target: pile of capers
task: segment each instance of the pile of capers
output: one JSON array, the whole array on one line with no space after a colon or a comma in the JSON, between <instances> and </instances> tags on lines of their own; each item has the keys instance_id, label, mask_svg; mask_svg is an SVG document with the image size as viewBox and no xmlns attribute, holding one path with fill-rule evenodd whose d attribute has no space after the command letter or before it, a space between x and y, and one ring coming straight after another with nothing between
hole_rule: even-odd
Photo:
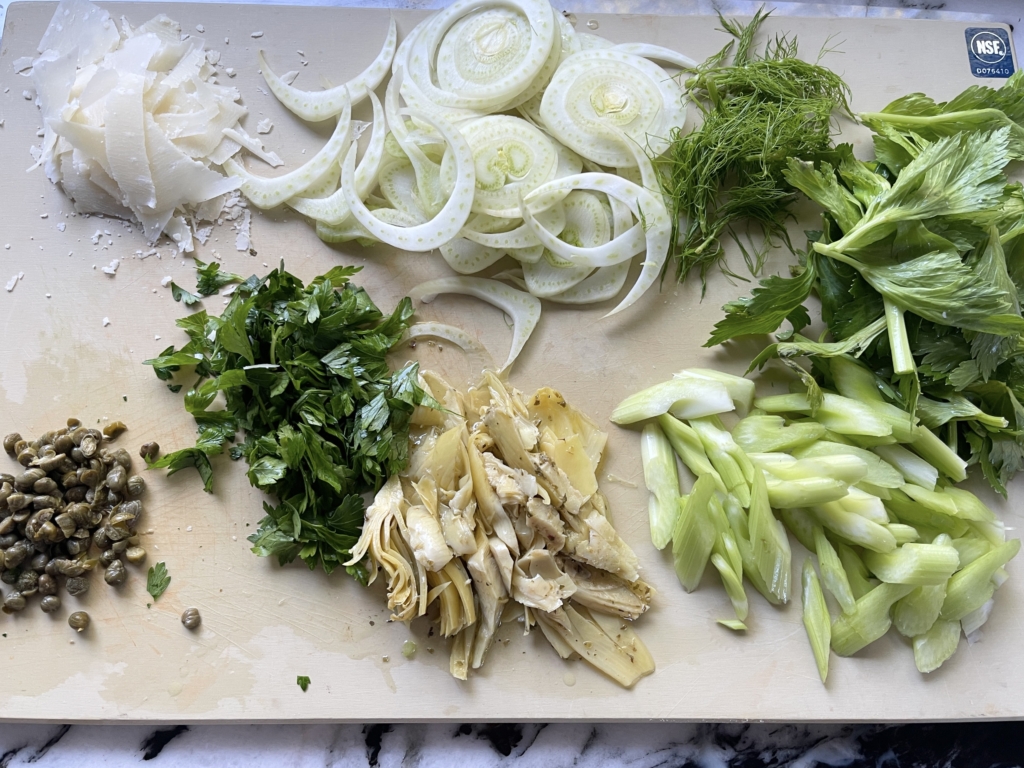
<instances>
[{"instance_id":1,"label":"pile of capers","mask_svg":"<svg viewBox=\"0 0 1024 768\"><path fill-rule=\"evenodd\" d=\"M17 474L0 473L0 581L14 588L2 598L0 609L9 614L24 610L30 597L40 595L40 609L50 614L61 608L60 577L67 594L79 595L89 590L89 573L102 567L106 583L114 587L124 583L128 575L123 560L136 564L145 561L146 554L135 531L144 508L138 498L146 488L143 477L131 474L132 458L124 448L112 449L108 444L127 428L117 421L100 430L83 427L80 420L71 417L64 428L46 433L29 442L15 432L4 437L3 447L24 469Z\"/></svg>"}]
</instances>

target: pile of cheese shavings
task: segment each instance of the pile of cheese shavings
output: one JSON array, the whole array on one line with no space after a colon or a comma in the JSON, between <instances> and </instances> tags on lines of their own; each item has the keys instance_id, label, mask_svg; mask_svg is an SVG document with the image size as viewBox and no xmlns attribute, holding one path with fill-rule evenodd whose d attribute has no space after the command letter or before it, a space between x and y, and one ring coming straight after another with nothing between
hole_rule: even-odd
<instances>
[{"instance_id":1,"label":"pile of cheese shavings","mask_svg":"<svg viewBox=\"0 0 1024 768\"><path fill-rule=\"evenodd\" d=\"M123 17L118 25L107 12L85 0L62 0L39 44L40 55L24 68L33 81L44 124L41 145L31 148L37 167L42 166L51 181L60 185L80 213L93 213L139 221L151 245L164 233L177 244L179 251L192 251L195 221L215 219L222 209L219 200L239 187L241 181L214 169L240 150L241 144L224 134L245 135L237 123L247 112L236 89L216 83L216 52L206 50L203 39L182 34L180 24L161 14L135 29Z\"/></svg>"}]
</instances>

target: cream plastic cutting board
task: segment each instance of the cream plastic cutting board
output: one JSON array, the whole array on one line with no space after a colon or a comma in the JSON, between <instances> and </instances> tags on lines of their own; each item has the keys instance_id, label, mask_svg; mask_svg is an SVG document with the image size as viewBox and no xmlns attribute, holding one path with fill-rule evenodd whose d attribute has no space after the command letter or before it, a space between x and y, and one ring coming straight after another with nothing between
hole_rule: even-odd
<instances>
[{"instance_id":1,"label":"cream plastic cutting board","mask_svg":"<svg viewBox=\"0 0 1024 768\"><path fill-rule=\"evenodd\" d=\"M449 676L446 645L420 624L388 624L381 584L365 590L340 572L332 577L255 558L245 540L261 517L261 499L226 456L216 463L216 493L205 495L191 470L169 478L149 472L143 540L152 562L165 561L173 580L165 596L148 608L144 571L132 568L129 582L115 595L97 576L84 600L67 597L60 613L44 616L35 603L20 616L0 616L0 719L143 721L710 719L871 721L1024 717L1024 663L1021 658L1024 577L1016 561L980 644L966 647L930 678L917 674L909 646L892 633L853 659L833 659L828 686L819 683L796 603L779 611L751 591L750 632L736 635L714 623L731 611L716 577L689 596L677 584L668 556L650 546L637 433L608 425L610 440L601 479L618 528L636 551L659 595L637 627L657 661L657 672L626 692L581 662L562 662L538 634L523 638L518 625L505 625L483 671L462 684ZM24 271L14 291L0 293L0 431L36 435L76 415L89 424L121 418L131 429L121 440L134 454L143 441L156 440L167 450L190 444L195 431L180 402L141 362L170 344L184 341L173 320L186 312L160 284L166 274L187 288L194 285L192 261L173 257L165 244L157 257L135 258L149 249L139 232L128 232L118 221L66 216L72 207L38 170L25 174L41 120L11 62L34 52L54 5L14 3L9 9L0 56L0 240L0 283ZM602 321L608 306L566 311L550 305L511 378L525 392L550 384L603 424L619 399L686 366L717 366L740 373L762 342L738 343L730 354L700 348L725 302L750 290L715 274L702 304L697 283L651 292L627 313ZM295 168L330 130L299 123L263 91L255 54L262 47L277 71L299 70L299 87L318 88L322 76L337 84L361 71L380 48L388 23L387 11L261 6L126 3L109 7L136 25L163 11L193 34L201 23L210 47L219 50L250 110L249 131L265 116L275 123L265 142ZM853 88L855 109L877 109L901 94L921 89L942 100L979 81L969 75L963 23L923 21L772 19L764 32L797 32L805 55L814 55L831 34L842 51L825 59ZM305 281L338 263L362 264L361 281L385 310L421 280L449 274L441 258L350 246L330 248L297 216L277 211L252 217L253 255L234 250L234 233L222 226L197 254L208 260L216 250L232 272L263 273L281 259ZM676 48L699 60L726 42L715 18L581 16L578 23L618 41L644 41ZM420 316L464 326L503 359L510 335L500 313L474 300L451 297L423 308ZM420 346L426 361L465 382L457 352ZM90 611L94 626L80 637L67 628L66 616L78 607ZM187 605L201 609L202 629L190 634L178 620ZM1024 495L1001 511L1010 527L1022 527ZM401 35L424 14L396 12ZM419 646L414 660L403 659L401 645L411 637ZM861 156L867 153L863 133L846 127ZM115 278L99 271L115 257L122 261ZM295 683L297 674L312 678L306 694ZM217 313L223 300L213 296L204 305Z\"/></svg>"}]
</instances>

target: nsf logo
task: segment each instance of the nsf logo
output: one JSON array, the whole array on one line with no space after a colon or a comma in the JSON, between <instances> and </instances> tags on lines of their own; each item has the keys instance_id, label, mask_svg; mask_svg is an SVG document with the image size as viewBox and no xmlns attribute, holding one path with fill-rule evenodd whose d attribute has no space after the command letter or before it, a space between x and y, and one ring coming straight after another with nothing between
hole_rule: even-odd
<instances>
[{"instance_id":1,"label":"nsf logo","mask_svg":"<svg viewBox=\"0 0 1024 768\"><path fill-rule=\"evenodd\" d=\"M969 62L974 77L1008 78L1014 71L1013 55L1008 34L1005 30L997 28L968 28L965 32Z\"/></svg>"}]
</instances>

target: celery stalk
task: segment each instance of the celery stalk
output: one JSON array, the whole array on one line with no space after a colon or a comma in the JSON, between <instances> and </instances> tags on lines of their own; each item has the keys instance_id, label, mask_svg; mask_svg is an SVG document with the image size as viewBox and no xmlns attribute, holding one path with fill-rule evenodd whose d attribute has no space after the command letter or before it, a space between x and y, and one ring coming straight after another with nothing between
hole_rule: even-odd
<instances>
[{"instance_id":1,"label":"celery stalk","mask_svg":"<svg viewBox=\"0 0 1024 768\"><path fill-rule=\"evenodd\" d=\"M674 568L681 584L687 592L691 592L698 586L708 561L715 540L716 532L715 524L708 510L715 491L714 481L706 474L697 480L684 506L677 517L672 535Z\"/></svg>"},{"instance_id":2,"label":"celery stalk","mask_svg":"<svg viewBox=\"0 0 1024 768\"><path fill-rule=\"evenodd\" d=\"M748 600L742 582L742 576L737 574L722 555L716 553L711 555L711 563L718 570L727 594L730 599L738 620L742 622L747 618L749 607Z\"/></svg>"},{"instance_id":3,"label":"celery stalk","mask_svg":"<svg viewBox=\"0 0 1024 768\"><path fill-rule=\"evenodd\" d=\"M788 602L791 576L791 548L783 525L774 517L769 501L769 494L763 473L759 471L755 477L751 492L748 522L752 547L757 570L770 591L783 603Z\"/></svg>"},{"instance_id":4,"label":"celery stalk","mask_svg":"<svg viewBox=\"0 0 1024 768\"><path fill-rule=\"evenodd\" d=\"M920 586L896 603L893 614L893 622L900 634L910 638L926 633L938 619L945 596L946 590L946 583L929 586Z\"/></svg>"},{"instance_id":5,"label":"celery stalk","mask_svg":"<svg viewBox=\"0 0 1024 768\"><path fill-rule=\"evenodd\" d=\"M935 530L955 536L961 535L967 531L967 525L962 521L931 510L911 499L905 494L899 491L892 491L890 499L885 502L885 507L903 523Z\"/></svg>"},{"instance_id":6,"label":"celery stalk","mask_svg":"<svg viewBox=\"0 0 1024 768\"><path fill-rule=\"evenodd\" d=\"M921 424L914 428L914 441L910 444L910 448L938 470L955 482L961 482L967 478L967 464L944 442L940 439L929 429Z\"/></svg>"},{"instance_id":7,"label":"celery stalk","mask_svg":"<svg viewBox=\"0 0 1024 768\"><path fill-rule=\"evenodd\" d=\"M826 429L816 422L799 422L786 425L783 417L775 415L758 414L748 416L737 423L732 432L734 440L747 452L786 452L809 444L824 437Z\"/></svg>"},{"instance_id":8,"label":"celery stalk","mask_svg":"<svg viewBox=\"0 0 1024 768\"><path fill-rule=\"evenodd\" d=\"M821 577L826 589L830 592L839 604L844 613L850 613L854 610L856 601L848 577L837 552L825 535L824 530L821 526L815 525L813 532L813 550L816 554L821 572Z\"/></svg>"},{"instance_id":9,"label":"celery stalk","mask_svg":"<svg viewBox=\"0 0 1024 768\"><path fill-rule=\"evenodd\" d=\"M890 489L899 488L906 482L898 470L871 451L857 447L829 441L820 441L811 445L795 451L794 455L798 458L817 458L827 456L853 455L863 460L868 469L862 481L878 487Z\"/></svg>"},{"instance_id":10,"label":"celery stalk","mask_svg":"<svg viewBox=\"0 0 1024 768\"><path fill-rule=\"evenodd\" d=\"M896 541L892 534L883 526L848 511L834 501L826 504L814 506L812 510L820 524L851 542L873 551L885 553L896 549Z\"/></svg>"},{"instance_id":11,"label":"celery stalk","mask_svg":"<svg viewBox=\"0 0 1024 768\"><path fill-rule=\"evenodd\" d=\"M991 550L993 545L984 538L973 536L965 536L954 539L951 543L957 550L960 558L961 568L964 568Z\"/></svg>"},{"instance_id":12,"label":"celery stalk","mask_svg":"<svg viewBox=\"0 0 1024 768\"><path fill-rule=\"evenodd\" d=\"M951 486L944 489L946 495L952 498L957 511L957 517L967 520L985 522L993 522L997 520L995 513L990 509L975 495L969 491Z\"/></svg>"},{"instance_id":13,"label":"celery stalk","mask_svg":"<svg viewBox=\"0 0 1024 768\"><path fill-rule=\"evenodd\" d=\"M845 571L854 597L859 600L878 585L870 579L870 575L861 558L853 548L843 543L837 543L836 550Z\"/></svg>"},{"instance_id":14,"label":"celery stalk","mask_svg":"<svg viewBox=\"0 0 1024 768\"><path fill-rule=\"evenodd\" d=\"M742 621L729 619L718 619L717 623L734 631L746 631L747 627Z\"/></svg>"},{"instance_id":15,"label":"celery stalk","mask_svg":"<svg viewBox=\"0 0 1024 768\"><path fill-rule=\"evenodd\" d=\"M912 526L901 523L890 523L886 527L896 540L898 546L905 544L918 542L921 538L919 531Z\"/></svg>"},{"instance_id":16,"label":"celery stalk","mask_svg":"<svg viewBox=\"0 0 1024 768\"><path fill-rule=\"evenodd\" d=\"M715 480L716 489L725 494L727 490L719 474L708 459L699 435L688 425L668 414L664 414L658 417L658 424L668 439L673 449L687 467L695 476L710 475Z\"/></svg>"},{"instance_id":17,"label":"celery stalk","mask_svg":"<svg viewBox=\"0 0 1024 768\"><path fill-rule=\"evenodd\" d=\"M942 490L933 491L911 484L906 484L900 490L912 499L925 507L941 514L945 514L954 517L959 517L955 500Z\"/></svg>"},{"instance_id":18,"label":"celery stalk","mask_svg":"<svg viewBox=\"0 0 1024 768\"><path fill-rule=\"evenodd\" d=\"M924 673L929 673L937 669L956 652L960 639L961 629L960 622L940 620L934 623L928 631L913 638L913 646L915 663L919 672Z\"/></svg>"},{"instance_id":19,"label":"celery stalk","mask_svg":"<svg viewBox=\"0 0 1024 768\"><path fill-rule=\"evenodd\" d=\"M750 410L755 394L755 385L753 381L744 377L734 375L712 369L696 368L682 370L674 375L675 378L681 378L692 377L714 381L724 386L741 416L745 416Z\"/></svg>"},{"instance_id":20,"label":"celery stalk","mask_svg":"<svg viewBox=\"0 0 1024 768\"><path fill-rule=\"evenodd\" d=\"M707 378L685 377L662 382L632 395L620 402L613 411L610 418L615 424L630 424L660 415L672 409L677 417L688 419L731 411L735 408L726 387L719 382Z\"/></svg>"},{"instance_id":21,"label":"celery stalk","mask_svg":"<svg viewBox=\"0 0 1024 768\"><path fill-rule=\"evenodd\" d=\"M1002 545L1006 540L1006 531L1004 523L1000 521L986 522L988 521L965 521L969 531L985 539L994 545Z\"/></svg>"},{"instance_id":22,"label":"celery stalk","mask_svg":"<svg viewBox=\"0 0 1024 768\"><path fill-rule=\"evenodd\" d=\"M788 454L779 452L767 452L765 453L748 453L748 457L754 465L782 480L795 480L810 477L829 477L850 484L858 482L866 476L868 469L866 463L859 457L852 454L846 454L798 459Z\"/></svg>"},{"instance_id":23,"label":"celery stalk","mask_svg":"<svg viewBox=\"0 0 1024 768\"><path fill-rule=\"evenodd\" d=\"M723 506L725 513L733 532L735 541L742 558L742 568L743 574L760 594L773 605L781 604L779 598L771 592L759 574L750 541L747 514L737 500L731 496L727 496Z\"/></svg>"},{"instance_id":24,"label":"celery stalk","mask_svg":"<svg viewBox=\"0 0 1024 768\"><path fill-rule=\"evenodd\" d=\"M928 490L934 490L938 477L938 470L919 456L899 445L881 445L875 447L873 451L898 470L907 482L915 484Z\"/></svg>"},{"instance_id":25,"label":"celery stalk","mask_svg":"<svg viewBox=\"0 0 1024 768\"><path fill-rule=\"evenodd\" d=\"M811 506L828 502L834 503L848 494L849 486L841 481L826 477L809 477L796 480L782 480L773 477L765 479L771 506L777 509Z\"/></svg>"},{"instance_id":26,"label":"celery stalk","mask_svg":"<svg viewBox=\"0 0 1024 768\"><path fill-rule=\"evenodd\" d=\"M890 519L881 499L856 488L850 488L848 495L835 502L849 512L856 514L880 525L889 525Z\"/></svg>"},{"instance_id":27,"label":"celery stalk","mask_svg":"<svg viewBox=\"0 0 1024 768\"><path fill-rule=\"evenodd\" d=\"M817 410L815 417L820 424L828 429L844 435L859 435L881 437L892 435L893 428L889 421L871 406L852 399L825 392L821 406ZM806 394L789 394L772 396L756 399L753 405L769 413L811 413L811 404Z\"/></svg>"},{"instance_id":28,"label":"celery stalk","mask_svg":"<svg viewBox=\"0 0 1024 768\"><path fill-rule=\"evenodd\" d=\"M971 612L979 608L992 597L994 590L992 578L996 571L1006 565L1020 550L1020 540L1014 539L992 549L963 568L949 579L940 617L949 621L958 621Z\"/></svg>"},{"instance_id":29,"label":"celery stalk","mask_svg":"<svg viewBox=\"0 0 1024 768\"><path fill-rule=\"evenodd\" d=\"M910 346L903 310L883 296L884 314L887 326L894 373L898 375L903 374L911 374L916 372L916 366Z\"/></svg>"},{"instance_id":30,"label":"celery stalk","mask_svg":"<svg viewBox=\"0 0 1024 768\"><path fill-rule=\"evenodd\" d=\"M835 356L828 361L833 380L839 393L845 397L868 404L885 403L884 399L879 388L875 374L863 364L853 358L845 356Z\"/></svg>"},{"instance_id":31,"label":"celery stalk","mask_svg":"<svg viewBox=\"0 0 1024 768\"><path fill-rule=\"evenodd\" d=\"M679 481L674 452L668 439L656 423L650 423L644 426L641 437L641 454L645 481L649 494L648 507L652 542L657 549L663 549L671 540L674 523L679 510Z\"/></svg>"},{"instance_id":32,"label":"celery stalk","mask_svg":"<svg viewBox=\"0 0 1024 768\"><path fill-rule=\"evenodd\" d=\"M746 455L729 434L711 419L692 419L689 424L699 437L709 459L718 472L728 491L736 496L745 507L749 504L750 492L749 485L753 479L754 469Z\"/></svg>"},{"instance_id":33,"label":"celery stalk","mask_svg":"<svg viewBox=\"0 0 1024 768\"><path fill-rule=\"evenodd\" d=\"M882 583L857 600L854 611L840 616L832 625L832 648L839 656L850 656L883 636L891 626L890 612L892 605L915 589L912 585Z\"/></svg>"},{"instance_id":34,"label":"celery stalk","mask_svg":"<svg viewBox=\"0 0 1024 768\"><path fill-rule=\"evenodd\" d=\"M804 547L810 551L815 551L814 529L816 525L815 521L806 510L795 508L784 508L777 511L778 516L786 527Z\"/></svg>"},{"instance_id":35,"label":"celery stalk","mask_svg":"<svg viewBox=\"0 0 1024 768\"><path fill-rule=\"evenodd\" d=\"M802 577L802 618L816 663L821 681L825 682L827 678L831 637L831 622L820 583L810 558L803 562Z\"/></svg>"},{"instance_id":36,"label":"celery stalk","mask_svg":"<svg viewBox=\"0 0 1024 768\"><path fill-rule=\"evenodd\" d=\"M909 543L889 553L865 552L864 561L869 570L883 582L921 586L931 586L945 583L959 567L959 556L956 549L952 545L919 544Z\"/></svg>"}]
</instances>

